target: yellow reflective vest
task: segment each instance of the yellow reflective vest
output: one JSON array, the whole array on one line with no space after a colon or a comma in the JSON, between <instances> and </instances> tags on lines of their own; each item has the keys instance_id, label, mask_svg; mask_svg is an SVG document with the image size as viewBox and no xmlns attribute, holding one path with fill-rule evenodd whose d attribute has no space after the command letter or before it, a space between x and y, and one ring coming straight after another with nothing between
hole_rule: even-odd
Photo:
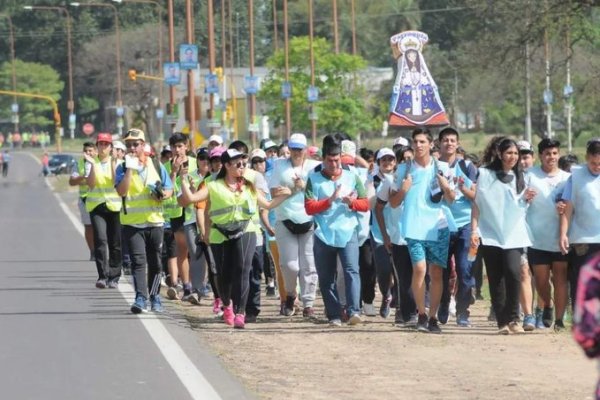
<instances>
[{"instance_id":1,"label":"yellow reflective vest","mask_svg":"<svg viewBox=\"0 0 600 400\"><path fill-rule=\"evenodd\" d=\"M151 195L151 189L147 186L161 180L160 175L160 171L157 171L152 160L148 158L146 164L146 179L142 180L138 171L134 170L132 172L129 189L125 198L125 208L121 210L120 219L122 225L164 224L164 221L162 206L162 202L154 199Z\"/></svg>"},{"instance_id":2,"label":"yellow reflective vest","mask_svg":"<svg viewBox=\"0 0 600 400\"><path fill-rule=\"evenodd\" d=\"M106 162L102 162L96 157L94 168L95 168L95 188L88 191L86 202L86 209L89 213L102 203L106 203L107 208L111 211L119 212L122 207L122 201L114 186L114 180L112 168L112 158L108 157Z\"/></svg>"}]
</instances>

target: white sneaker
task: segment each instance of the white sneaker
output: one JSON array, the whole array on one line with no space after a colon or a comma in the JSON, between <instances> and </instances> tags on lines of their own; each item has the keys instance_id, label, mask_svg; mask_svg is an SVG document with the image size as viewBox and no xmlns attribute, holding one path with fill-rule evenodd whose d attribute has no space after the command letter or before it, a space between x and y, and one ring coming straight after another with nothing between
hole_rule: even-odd
<instances>
[{"instance_id":1,"label":"white sneaker","mask_svg":"<svg viewBox=\"0 0 600 400\"><path fill-rule=\"evenodd\" d=\"M449 307L449 313L452 317L456 317L456 301L454 296L451 296Z\"/></svg>"},{"instance_id":2,"label":"white sneaker","mask_svg":"<svg viewBox=\"0 0 600 400\"><path fill-rule=\"evenodd\" d=\"M357 312L350 317L348 321L348 325L356 325L362 323L363 321L359 314Z\"/></svg>"},{"instance_id":3,"label":"white sneaker","mask_svg":"<svg viewBox=\"0 0 600 400\"><path fill-rule=\"evenodd\" d=\"M367 316L376 316L377 314L377 313L372 303L363 303L362 313Z\"/></svg>"}]
</instances>

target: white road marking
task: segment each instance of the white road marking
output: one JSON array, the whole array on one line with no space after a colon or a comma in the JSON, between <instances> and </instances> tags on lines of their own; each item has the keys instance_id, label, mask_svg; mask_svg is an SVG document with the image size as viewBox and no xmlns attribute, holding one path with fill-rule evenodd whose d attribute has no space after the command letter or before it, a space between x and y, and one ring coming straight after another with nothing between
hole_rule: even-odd
<instances>
[{"instance_id":1,"label":"white road marking","mask_svg":"<svg viewBox=\"0 0 600 400\"><path fill-rule=\"evenodd\" d=\"M138 314L138 317L160 351L189 393L192 398L196 400L219 400L221 397L185 353L160 320L155 314L151 313ZM62 200L59 195L53 192L62 209L81 236L84 236L84 229L80 221ZM119 281L119 290L125 300L129 303L133 303L134 299L134 289L130 282L125 282ZM47 178L45 178L46 183L50 188L51 186Z\"/></svg>"}]
</instances>

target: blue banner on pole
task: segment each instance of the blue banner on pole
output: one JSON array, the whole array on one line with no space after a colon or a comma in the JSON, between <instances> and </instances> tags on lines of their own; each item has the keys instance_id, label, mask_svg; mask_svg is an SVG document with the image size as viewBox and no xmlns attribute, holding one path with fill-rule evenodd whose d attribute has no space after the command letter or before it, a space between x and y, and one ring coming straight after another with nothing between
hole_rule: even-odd
<instances>
[{"instance_id":1,"label":"blue banner on pole","mask_svg":"<svg viewBox=\"0 0 600 400\"><path fill-rule=\"evenodd\" d=\"M218 78L216 74L215 74L210 73L205 76L205 92L208 94L218 94L219 92Z\"/></svg>"},{"instance_id":2,"label":"blue banner on pole","mask_svg":"<svg viewBox=\"0 0 600 400\"><path fill-rule=\"evenodd\" d=\"M172 86L180 84L181 78L181 73L179 63L163 63L163 77L165 84Z\"/></svg>"},{"instance_id":3,"label":"blue banner on pole","mask_svg":"<svg viewBox=\"0 0 600 400\"><path fill-rule=\"evenodd\" d=\"M319 99L319 91L318 87L314 86L309 86L308 90L307 91L307 96L308 102L317 102Z\"/></svg>"},{"instance_id":4,"label":"blue banner on pole","mask_svg":"<svg viewBox=\"0 0 600 400\"><path fill-rule=\"evenodd\" d=\"M244 79L244 91L248 94L254 95L258 92L259 88L258 77L250 75L246 75Z\"/></svg>"},{"instance_id":5,"label":"blue banner on pole","mask_svg":"<svg viewBox=\"0 0 600 400\"><path fill-rule=\"evenodd\" d=\"M290 82L288 81L283 81L281 85L281 95L282 99L287 99L291 98L292 94L292 87Z\"/></svg>"},{"instance_id":6,"label":"blue banner on pole","mask_svg":"<svg viewBox=\"0 0 600 400\"><path fill-rule=\"evenodd\" d=\"M198 46L191 44L181 44L179 48L180 62L180 68L186 70L196 69L198 65Z\"/></svg>"}]
</instances>

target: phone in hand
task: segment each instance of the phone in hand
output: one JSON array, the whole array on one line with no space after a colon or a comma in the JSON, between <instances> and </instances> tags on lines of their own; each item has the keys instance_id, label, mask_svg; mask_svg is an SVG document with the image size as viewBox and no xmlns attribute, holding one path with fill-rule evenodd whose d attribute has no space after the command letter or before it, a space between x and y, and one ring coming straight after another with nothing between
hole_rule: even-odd
<instances>
[{"instance_id":1,"label":"phone in hand","mask_svg":"<svg viewBox=\"0 0 600 400\"><path fill-rule=\"evenodd\" d=\"M189 161L187 160L183 162L181 167L185 169L187 169L189 166Z\"/></svg>"}]
</instances>

